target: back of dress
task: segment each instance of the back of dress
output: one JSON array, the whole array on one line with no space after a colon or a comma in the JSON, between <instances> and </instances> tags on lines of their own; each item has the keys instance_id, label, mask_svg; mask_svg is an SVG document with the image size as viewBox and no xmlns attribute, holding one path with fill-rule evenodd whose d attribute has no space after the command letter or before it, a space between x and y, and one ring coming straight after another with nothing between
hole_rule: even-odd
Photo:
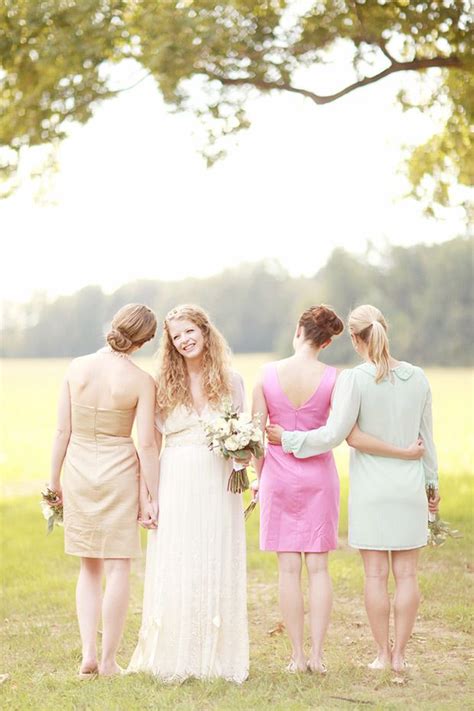
<instances>
[{"instance_id":1,"label":"back of dress","mask_svg":"<svg viewBox=\"0 0 474 711\"><path fill-rule=\"evenodd\" d=\"M405 449L419 437L424 441L425 453L422 460L410 460L378 456L351 449L350 459L349 544L357 548L376 550L399 550L416 548L426 545L428 509L425 484L437 484L437 462L432 433L431 392L427 378L419 367L403 362L392 368L388 378L376 383L376 368L374 364L366 362L356 367L341 372L335 392L331 414L326 425L310 432L290 431L284 433L282 443L285 451L290 452L297 458L313 457L315 453L325 452L334 447L347 437L357 422L362 431Z\"/></svg>"},{"instance_id":2,"label":"back of dress","mask_svg":"<svg viewBox=\"0 0 474 711\"><path fill-rule=\"evenodd\" d=\"M406 362L402 362L391 370L390 377L379 383L375 381L376 368L373 364L364 363L354 369L354 390L359 396L358 424L363 431L402 448L407 447L421 435L426 449L424 460L405 460L374 456L352 449L350 467L351 486L349 506L349 544L357 548L388 550L410 549L425 546L427 537L427 500L425 490L425 469L437 470L436 459L431 432L431 422L426 429L427 403L431 419L431 403L428 382L422 370Z\"/></svg>"},{"instance_id":3,"label":"back of dress","mask_svg":"<svg viewBox=\"0 0 474 711\"><path fill-rule=\"evenodd\" d=\"M71 402L71 436L66 454L63 485L65 544L66 553L89 558L128 558L140 555L139 533L137 524L139 471L137 455L131 434L136 408L125 410L98 408Z\"/></svg>"},{"instance_id":4,"label":"back of dress","mask_svg":"<svg viewBox=\"0 0 474 711\"><path fill-rule=\"evenodd\" d=\"M280 446L268 445L261 476L260 491L261 522L260 531L261 550L307 552L325 552L337 547L337 532L339 508L339 480L332 452L300 460L284 452ZM276 362L266 365L263 376L263 390L271 423L279 424L287 430L310 430L325 424L329 413L332 393L337 375L337 369L326 366L319 385L310 398L301 407L294 407L280 386Z\"/></svg>"},{"instance_id":5,"label":"back of dress","mask_svg":"<svg viewBox=\"0 0 474 711\"><path fill-rule=\"evenodd\" d=\"M337 369L329 366L325 367L320 383L309 399L299 407L294 407L281 387L278 375L277 363L272 362L265 367L263 377L263 390L268 411L269 421L280 425L286 430L298 430L305 431L318 428L326 423L329 414L331 403L331 398L337 376ZM274 459L291 468L297 465L295 458L285 453L280 446L268 444L266 458ZM328 458L332 456L330 452L324 455L317 455Z\"/></svg>"}]
</instances>

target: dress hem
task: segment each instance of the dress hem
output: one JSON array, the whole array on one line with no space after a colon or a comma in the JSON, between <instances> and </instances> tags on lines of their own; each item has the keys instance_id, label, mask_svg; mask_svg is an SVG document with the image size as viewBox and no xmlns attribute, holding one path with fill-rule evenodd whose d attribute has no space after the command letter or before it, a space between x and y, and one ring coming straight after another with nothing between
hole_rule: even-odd
<instances>
[{"instance_id":1,"label":"dress hem","mask_svg":"<svg viewBox=\"0 0 474 711\"><path fill-rule=\"evenodd\" d=\"M337 550L337 545L335 545L330 547L323 550L319 550L311 549L289 547L281 548L273 548L260 547L260 551L265 552L288 553L292 552L299 553L327 553L334 550Z\"/></svg>"},{"instance_id":2,"label":"dress hem","mask_svg":"<svg viewBox=\"0 0 474 711\"><path fill-rule=\"evenodd\" d=\"M106 555L102 554L98 554L93 552L82 553L75 552L71 552L65 549L65 554L77 557L91 558L96 559L138 559L142 557L142 553L126 555L120 554L115 555L111 553Z\"/></svg>"},{"instance_id":3,"label":"dress hem","mask_svg":"<svg viewBox=\"0 0 474 711\"><path fill-rule=\"evenodd\" d=\"M363 550L393 551L410 550L424 547L427 545L427 541L422 543L418 543L413 545L401 546L382 546L360 545L349 541L349 546L356 549Z\"/></svg>"},{"instance_id":4,"label":"dress hem","mask_svg":"<svg viewBox=\"0 0 474 711\"><path fill-rule=\"evenodd\" d=\"M150 669L142 669L130 668L126 670L126 675L143 673L151 676L166 684L180 684L189 679L197 679L197 680L213 682L221 679L231 683L242 684L248 680L249 676L249 670L246 671L246 675L243 677L238 677L226 676L217 674L213 675L199 674L181 674L163 675L156 673Z\"/></svg>"}]
</instances>

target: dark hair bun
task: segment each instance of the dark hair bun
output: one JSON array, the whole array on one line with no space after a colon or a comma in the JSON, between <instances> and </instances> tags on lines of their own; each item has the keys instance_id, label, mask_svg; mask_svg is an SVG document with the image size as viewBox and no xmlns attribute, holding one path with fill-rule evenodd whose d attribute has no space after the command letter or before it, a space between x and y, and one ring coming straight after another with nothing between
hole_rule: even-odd
<instances>
[{"instance_id":1,"label":"dark hair bun","mask_svg":"<svg viewBox=\"0 0 474 711\"><path fill-rule=\"evenodd\" d=\"M330 334L332 336L340 334L343 330L344 326L342 321L333 310L323 305L312 309L314 320L318 327Z\"/></svg>"},{"instance_id":2,"label":"dark hair bun","mask_svg":"<svg viewBox=\"0 0 474 711\"><path fill-rule=\"evenodd\" d=\"M324 305L311 307L304 312L299 319L299 324L304 330L306 340L310 341L315 347L320 347L334 336L339 334L344 330L344 325L342 321L333 310Z\"/></svg>"},{"instance_id":3,"label":"dark hair bun","mask_svg":"<svg viewBox=\"0 0 474 711\"><path fill-rule=\"evenodd\" d=\"M113 350L120 352L126 352L132 347L133 343L131 339L120 330L115 328L113 328L107 333L106 340Z\"/></svg>"}]
</instances>

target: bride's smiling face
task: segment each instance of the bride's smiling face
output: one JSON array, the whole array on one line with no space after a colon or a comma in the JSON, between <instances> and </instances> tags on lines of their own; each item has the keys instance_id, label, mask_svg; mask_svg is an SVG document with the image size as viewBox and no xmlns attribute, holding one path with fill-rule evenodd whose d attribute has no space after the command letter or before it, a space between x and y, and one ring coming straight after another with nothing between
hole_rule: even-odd
<instances>
[{"instance_id":1,"label":"bride's smiling face","mask_svg":"<svg viewBox=\"0 0 474 711\"><path fill-rule=\"evenodd\" d=\"M169 335L174 346L179 353L186 359L192 359L201 356L204 348L204 338L203 333L199 327L192 321L185 319L172 319L168 324Z\"/></svg>"}]
</instances>

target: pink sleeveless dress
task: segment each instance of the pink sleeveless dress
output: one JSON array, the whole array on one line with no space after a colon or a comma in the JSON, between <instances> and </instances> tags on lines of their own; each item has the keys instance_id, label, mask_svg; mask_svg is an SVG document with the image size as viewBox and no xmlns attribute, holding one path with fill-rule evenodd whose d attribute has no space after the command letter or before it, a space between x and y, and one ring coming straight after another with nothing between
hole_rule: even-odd
<instances>
[{"instance_id":1,"label":"pink sleeveless dress","mask_svg":"<svg viewBox=\"0 0 474 711\"><path fill-rule=\"evenodd\" d=\"M261 517L260 524L260 546L262 550L281 552L325 552L337 548L337 540L339 509L339 479L332 451L301 460L284 452L281 446L268 445L261 476L259 496ZM276 363L270 363L264 368L263 389L271 423L279 424L288 431L314 429L326 424L330 408L331 395L335 384L337 372L336 368L326 366L319 386L306 403L297 408L292 405L281 388L278 377Z\"/></svg>"}]
</instances>

